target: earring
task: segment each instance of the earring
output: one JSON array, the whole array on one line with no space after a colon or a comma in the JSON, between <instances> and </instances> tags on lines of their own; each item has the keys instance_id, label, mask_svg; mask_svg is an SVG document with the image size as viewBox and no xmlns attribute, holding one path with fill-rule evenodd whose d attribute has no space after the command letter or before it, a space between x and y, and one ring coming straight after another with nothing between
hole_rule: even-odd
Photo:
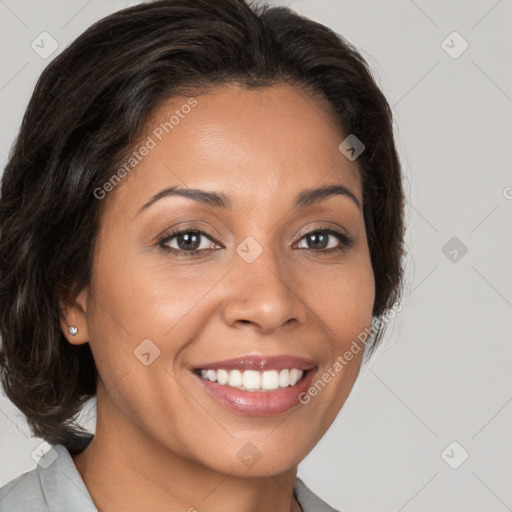
<instances>
[{"instance_id":1,"label":"earring","mask_svg":"<svg viewBox=\"0 0 512 512\"><path fill-rule=\"evenodd\" d=\"M68 326L68 332L73 336L77 335L78 329L76 326Z\"/></svg>"}]
</instances>

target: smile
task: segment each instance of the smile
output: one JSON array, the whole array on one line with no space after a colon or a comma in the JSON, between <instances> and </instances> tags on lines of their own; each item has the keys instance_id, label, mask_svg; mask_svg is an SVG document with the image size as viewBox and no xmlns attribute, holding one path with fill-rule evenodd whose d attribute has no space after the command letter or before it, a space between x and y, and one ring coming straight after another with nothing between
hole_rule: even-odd
<instances>
[{"instance_id":1,"label":"smile","mask_svg":"<svg viewBox=\"0 0 512 512\"><path fill-rule=\"evenodd\" d=\"M264 416L277 414L287 411L300 403L299 396L302 392L308 389L316 370L315 364L310 360L289 356L273 356L265 358L260 356L247 356L236 359L207 364L196 367L193 373L207 393L223 406L235 412L255 416Z\"/></svg>"}]
</instances>

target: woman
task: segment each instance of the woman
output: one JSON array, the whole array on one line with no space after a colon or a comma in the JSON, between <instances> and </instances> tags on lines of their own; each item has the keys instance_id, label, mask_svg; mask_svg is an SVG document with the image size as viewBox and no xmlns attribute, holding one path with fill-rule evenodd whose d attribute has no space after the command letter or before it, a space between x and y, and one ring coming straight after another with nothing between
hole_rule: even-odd
<instances>
[{"instance_id":1,"label":"woman","mask_svg":"<svg viewBox=\"0 0 512 512\"><path fill-rule=\"evenodd\" d=\"M298 465L331 426L356 381L364 356L372 355L386 325L373 326L399 300L402 280L403 202L400 168L393 137L391 110L359 52L334 32L283 7L249 6L241 0L162 0L119 11L93 25L49 65L38 82L3 177L0 216L1 375L5 393L26 416L34 434L54 446L36 468L0 489L1 510L153 511L196 510L328 511L333 510L296 477ZM84 403L97 396L97 423L94 437L74 422Z\"/></svg>"}]
</instances>

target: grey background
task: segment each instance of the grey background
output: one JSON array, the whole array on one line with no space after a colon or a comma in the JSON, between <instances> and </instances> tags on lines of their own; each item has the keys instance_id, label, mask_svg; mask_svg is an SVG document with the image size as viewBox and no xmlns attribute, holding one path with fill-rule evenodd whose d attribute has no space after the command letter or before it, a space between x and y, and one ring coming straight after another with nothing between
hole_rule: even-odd
<instances>
[{"instance_id":1,"label":"grey background","mask_svg":"<svg viewBox=\"0 0 512 512\"><path fill-rule=\"evenodd\" d=\"M512 388L510 369L512 358L512 239L511 234L512 204L512 72L512 0L395 0L391 1L363 0L294 0L280 3L327 25L349 39L366 57L394 112L408 198L408 287L401 311L386 334L385 342L363 373L334 425L299 468L299 475L321 498L343 511L512 511L512 444L510 440ZM50 60L94 21L132 2L89 0L0 0L0 91L1 113L0 159L3 167L37 77ZM32 438L22 415L4 396L0 398L0 486L36 465L30 454L42 441ZM35 53L30 44L42 31L48 31L60 46L47 60ZM88 428L94 430L94 402L81 419ZM463 48L459 36L446 37L456 30L470 46L457 59L448 55ZM465 452L470 456L456 469L450 468L460 463ZM455 236L455 245L443 248Z\"/></svg>"}]
</instances>

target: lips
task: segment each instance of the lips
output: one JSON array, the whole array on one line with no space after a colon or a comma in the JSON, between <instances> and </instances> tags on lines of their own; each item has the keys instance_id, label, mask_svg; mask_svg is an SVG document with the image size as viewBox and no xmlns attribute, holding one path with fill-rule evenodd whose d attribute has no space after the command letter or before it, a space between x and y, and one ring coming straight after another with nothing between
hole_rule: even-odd
<instances>
[{"instance_id":1,"label":"lips","mask_svg":"<svg viewBox=\"0 0 512 512\"><path fill-rule=\"evenodd\" d=\"M316 366L312 360L289 355L263 357L252 355L248 355L233 359L225 360L199 365L194 369L194 375L199 381L203 390L219 404L237 413L254 416L267 416L282 413L298 405L300 401L299 396L308 389L315 374ZM258 385L258 373L261 377L261 386Z\"/></svg>"},{"instance_id":2,"label":"lips","mask_svg":"<svg viewBox=\"0 0 512 512\"><path fill-rule=\"evenodd\" d=\"M305 371L313 369L317 365L311 360L290 355L268 356L266 357L262 356L248 355L237 358L198 365L194 368L195 371L208 370L217 370L221 369L228 370L234 370L236 369L241 371L250 370L262 371L269 370L279 370L295 368L299 370Z\"/></svg>"},{"instance_id":3,"label":"lips","mask_svg":"<svg viewBox=\"0 0 512 512\"><path fill-rule=\"evenodd\" d=\"M224 385L204 379L194 374L195 378L206 393L210 397L214 400L216 404L233 412L248 416L271 416L283 413L289 411L295 407L306 407L307 405L302 404L300 398L310 387L316 372L310 369L295 385L270 391L250 391Z\"/></svg>"}]
</instances>

